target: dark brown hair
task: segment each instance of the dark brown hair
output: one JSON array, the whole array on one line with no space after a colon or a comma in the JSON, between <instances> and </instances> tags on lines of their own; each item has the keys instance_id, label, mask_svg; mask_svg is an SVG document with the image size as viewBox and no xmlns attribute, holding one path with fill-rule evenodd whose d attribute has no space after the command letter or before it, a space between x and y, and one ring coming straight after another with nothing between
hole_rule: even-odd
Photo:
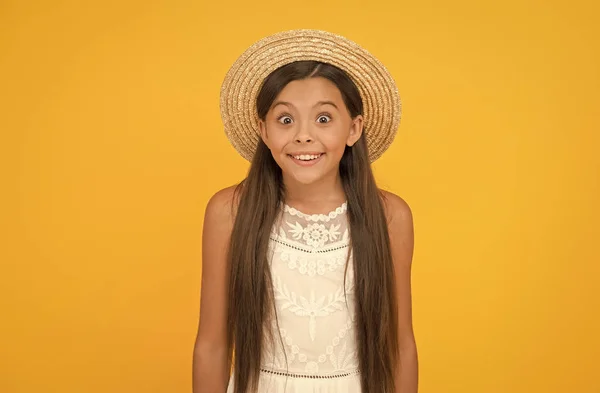
<instances>
[{"instance_id":1,"label":"dark brown hair","mask_svg":"<svg viewBox=\"0 0 600 393\"><path fill-rule=\"evenodd\" d=\"M346 199L355 277L356 301L354 306L356 317L355 324L362 392L394 393L398 359L397 314L394 274L387 223L382 196L376 185L369 161L365 132L352 147L346 147L339 168ZM270 318L276 318L268 258L269 235L285 196L281 170L265 144L260 140L247 176L237 187L239 202L228 253L229 275L228 324L228 346L230 357L233 351L235 393L255 392L258 384L264 339L270 337ZM324 77L336 85L352 118L363 114L363 104L357 87L344 71L331 65L314 61L299 61L284 66L276 70L266 78L258 95L256 104L259 117L264 120L269 109L276 97L289 82L314 77Z\"/></svg>"}]
</instances>

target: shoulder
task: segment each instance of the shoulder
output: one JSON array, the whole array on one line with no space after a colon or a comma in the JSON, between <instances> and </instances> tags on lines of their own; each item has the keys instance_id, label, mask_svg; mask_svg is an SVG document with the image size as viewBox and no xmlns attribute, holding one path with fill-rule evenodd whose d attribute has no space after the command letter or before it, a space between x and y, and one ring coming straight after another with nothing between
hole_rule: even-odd
<instances>
[{"instance_id":1,"label":"shoulder","mask_svg":"<svg viewBox=\"0 0 600 393\"><path fill-rule=\"evenodd\" d=\"M235 215L237 210L237 205L239 198L239 185L233 185L231 186L220 190L211 196L207 204L205 212L205 222L208 224L216 224L214 223L226 224L231 227L235 219Z\"/></svg>"},{"instance_id":2,"label":"shoulder","mask_svg":"<svg viewBox=\"0 0 600 393\"><path fill-rule=\"evenodd\" d=\"M414 244L414 231L412 210L406 201L397 195L388 191L380 190L388 224L388 231L392 250L395 262L399 264L409 266L411 263Z\"/></svg>"},{"instance_id":3,"label":"shoulder","mask_svg":"<svg viewBox=\"0 0 600 393\"><path fill-rule=\"evenodd\" d=\"M412 211L408 203L401 197L391 192L384 190L380 190L386 215L388 221L388 225L402 225L403 222L406 226L409 222L412 226Z\"/></svg>"}]
</instances>

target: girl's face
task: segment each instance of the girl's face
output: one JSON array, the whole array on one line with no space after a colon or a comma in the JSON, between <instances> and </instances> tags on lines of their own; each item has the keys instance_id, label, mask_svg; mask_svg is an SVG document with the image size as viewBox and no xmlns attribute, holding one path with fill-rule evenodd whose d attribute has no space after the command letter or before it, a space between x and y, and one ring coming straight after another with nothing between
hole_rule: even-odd
<instances>
[{"instance_id":1,"label":"girl's face","mask_svg":"<svg viewBox=\"0 0 600 393\"><path fill-rule=\"evenodd\" d=\"M262 139L271 151L272 155L282 170L284 178L304 184L313 183L331 175L337 176L340 162L346 146L351 146L361 137L363 126L363 117L359 115L352 119L344 103L340 92L336 85L327 79L320 77L313 77L307 79L292 81L277 96L267 114L264 121L260 120L259 125Z\"/></svg>"}]
</instances>

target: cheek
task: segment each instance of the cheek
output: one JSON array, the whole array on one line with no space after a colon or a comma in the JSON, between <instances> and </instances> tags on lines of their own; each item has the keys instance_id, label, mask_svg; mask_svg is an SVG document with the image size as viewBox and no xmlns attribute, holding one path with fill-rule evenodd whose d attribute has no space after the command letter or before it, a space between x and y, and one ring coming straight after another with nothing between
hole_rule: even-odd
<instances>
[{"instance_id":1,"label":"cheek","mask_svg":"<svg viewBox=\"0 0 600 393\"><path fill-rule=\"evenodd\" d=\"M268 138L268 145L271 151L275 153L283 149L288 142L286 134L279 132L274 131L269 133Z\"/></svg>"},{"instance_id":2,"label":"cheek","mask_svg":"<svg viewBox=\"0 0 600 393\"><path fill-rule=\"evenodd\" d=\"M323 144L325 145L327 149L333 152L343 152L346 146L347 139L347 135L344 135L340 133L332 134L325 137L321 139Z\"/></svg>"},{"instance_id":3,"label":"cheek","mask_svg":"<svg viewBox=\"0 0 600 393\"><path fill-rule=\"evenodd\" d=\"M271 150L275 153L279 153L280 152L284 149L287 144L287 140L284 138L283 138L279 137L281 138L276 138L272 141L272 145L273 145Z\"/></svg>"}]
</instances>

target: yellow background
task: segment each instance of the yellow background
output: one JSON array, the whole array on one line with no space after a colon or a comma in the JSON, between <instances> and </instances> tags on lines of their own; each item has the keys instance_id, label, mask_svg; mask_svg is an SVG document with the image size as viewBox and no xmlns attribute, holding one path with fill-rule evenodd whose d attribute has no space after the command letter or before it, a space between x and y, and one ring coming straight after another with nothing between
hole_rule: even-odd
<instances>
[{"instance_id":1,"label":"yellow background","mask_svg":"<svg viewBox=\"0 0 600 393\"><path fill-rule=\"evenodd\" d=\"M284 2L266 1L5 1L0 1L0 107L2 195L0 391L4 393L191 392L191 352L197 327L201 265L201 230L205 204L214 192L243 178L248 164L236 154L222 132L218 103L219 86L228 68L247 46L269 33L292 28L319 28L339 33L360 43L383 61L398 82L403 102L403 119L395 144L374 166L379 185L403 196L413 208L416 232L414 267L414 323L420 354L420 393L599 393L600 348L599 233L600 66L598 8L594 1L363 1L349 0Z\"/></svg>"}]
</instances>

